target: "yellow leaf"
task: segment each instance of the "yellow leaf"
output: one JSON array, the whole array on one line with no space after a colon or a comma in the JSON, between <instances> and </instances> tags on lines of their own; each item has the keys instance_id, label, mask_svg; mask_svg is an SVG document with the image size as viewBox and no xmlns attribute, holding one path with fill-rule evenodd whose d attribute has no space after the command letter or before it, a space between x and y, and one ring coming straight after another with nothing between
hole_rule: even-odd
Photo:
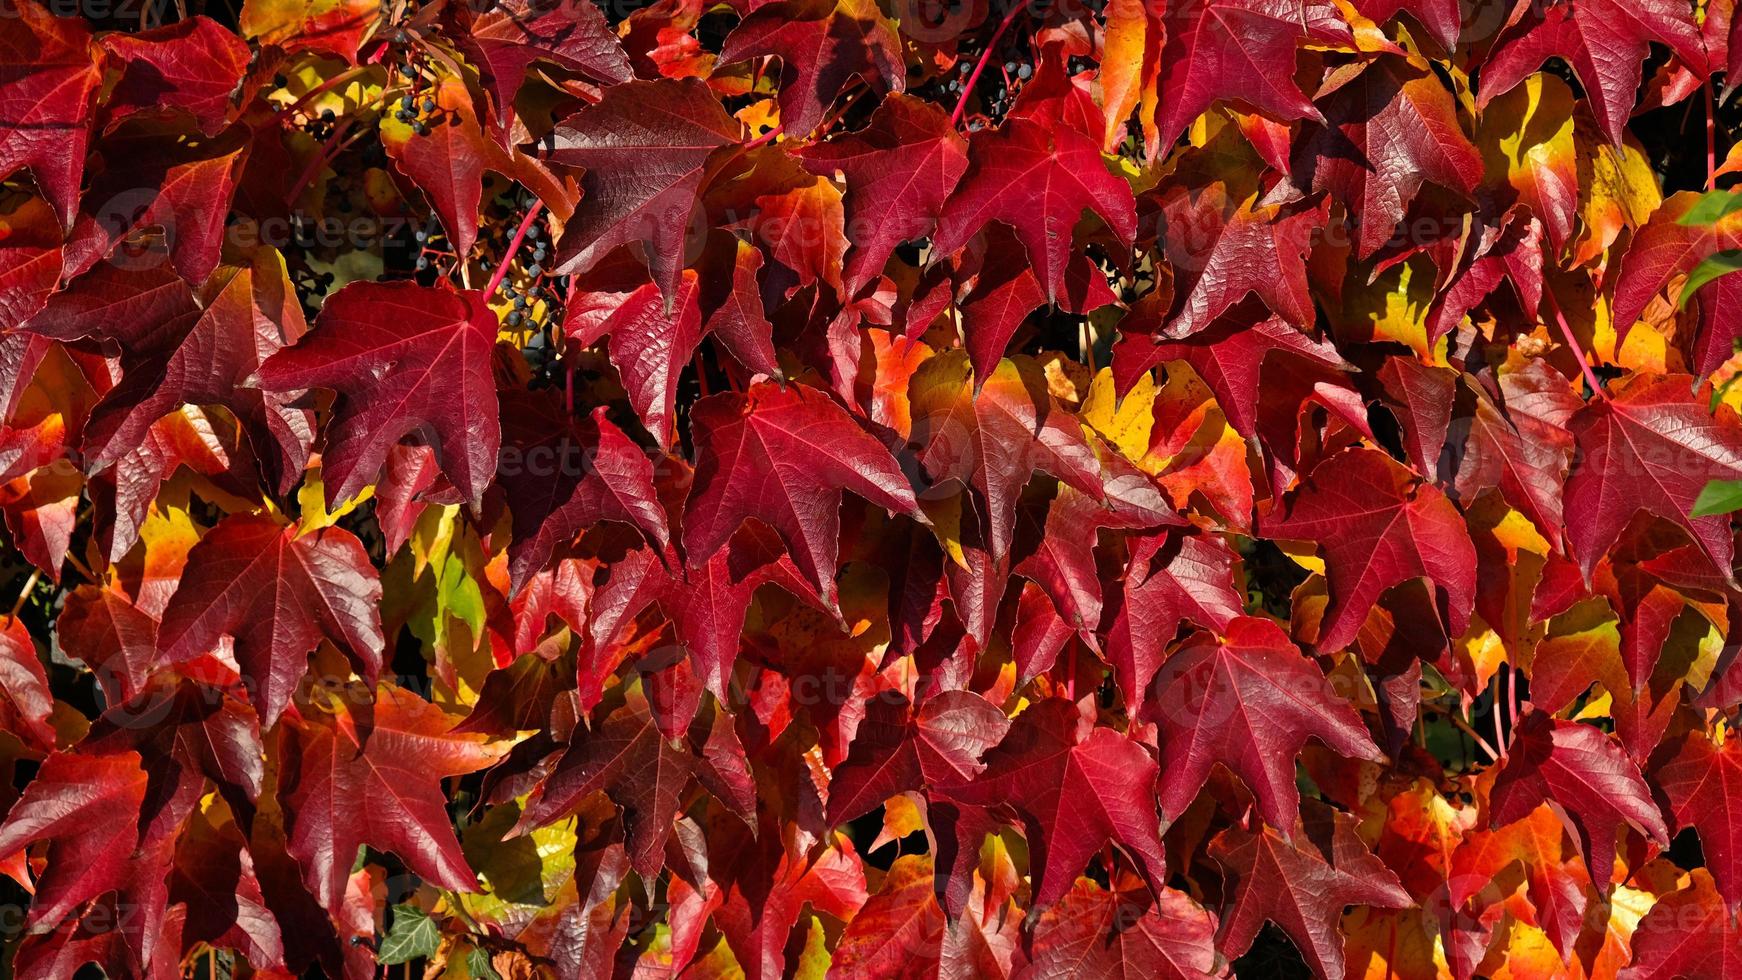
<instances>
[{"instance_id":1,"label":"yellow leaf","mask_svg":"<svg viewBox=\"0 0 1742 980\"><path fill-rule=\"evenodd\" d=\"M358 44L376 24L387 7L374 0L245 0L239 19L239 26L245 37L289 50L327 50L354 61Z\"/></svg>"},{"instance_id":2,"label":"yellow leaf","mask_svg":"<svg viewBox=\"0 0 1742 980\"><path fill-rule=\"evenodd\" d=\"M299 535L331 526L373 497L374 486L366 486L355 496L341 503L334 509L330 511L325 507L324 490L319 467L309 470L297 495L300 510Z\"/></svg>"},{"instance_id":3,"label":"yellow leaf","mask_svg":"<svg viewBox=\"0 0 1742 980\"><path fill-rule=\"evenodd\" d=\"M1482 114L1476 142L1482 153L1488 174L1509 184L1538 217L1548 221L1558 216L1560 203L1577 197L1579 163L1575 158L1574 96L1566 84L1557 78L1539 73L1529 77L1524 83L1495 99ZM1558 229L1561 236L1571 235L1572 227ZM1552 240L1564 242L1565 238L1551 236Z\"/></svg>"},{"instance_id":4,"label":"yellow leaf","mask_svg":"<svg viewBox=\"0 0 1742 980\"><path fill-rule=\"evenodd\" d=\"M1370 284L1350 283L1345 292L1343 322L1359 339L1377 341L1389 340L1409 346L1424 360L1432 359L1432 349L1427 339L1426 316L1436 293L1434 269L1431 260L1422 255L1418 255L1387 270Z\"/></svg>"},{"instance_id":5,"label":"yellow leaf","mask_svg":"<svg viewBox=\"0 0 1742 980\"><path fill-rule=\"evenodd\" d=\"M1580 265L1587 263L1609 248L1615 242L1623 228L1637 228L1650 218L1663 199L1655 175L1636 140L1628 135L1626 145L1620 151L1595 131L1595 125L1582 115L1577 118L1575 131L1580 210L1584 231L1573 243L1573 262Z\"/></svg>"},{"instance_id":6,"label":"yellow leaf","mask_svg":"<svg viewBox=\"0 0 1742 980\"><path fill-rule=\"evenodd\" d=\"M470 919L485 923L505 922L512 917L528 916L553 903L561 887L574 874L574 854L577 838L577 818L570 817L509 840L503 839L518 821L521 811L518 803L488 808L479 822L468 824L461 832L462 850L469 864L478 872L482 891L451 896Z\"/></svg>"},{"instance_id":7,"label":"yellow leaf","mask_svg":"<svg viewBox=\"0 0 1742 980\"><path fill-rule=\"evenodd\" d=\"M825 980L831 965L831 957L826 945L826 934L819 916L811 915L807 927L805 944L799 956L793 980Z\"/></svg>"},{"instance_id":8,"label":"yellow leaf","mask_svg":"<svg viewBox=\"0 0 1742 980\"><path fill-rule=\"evenodd\" d=\"M1132 461L1141 461L1148 450L1154 425L1153 406L1158 390L1152 371L1141 377L1123 399L1116 398L1112 370L1105 368L1099 371L1091 383L1080 413L1081 420L1097 431Z\"/></svg>"},{"instance_id":9,"label":"yellow leaf","mask_svg":"<svg viewBox=\"0 0 1742 980\"><path fill-rule=\"evenodd\" d=\"M1106 8L1106 21L1100 77L1106 120L1103 148L1110 153L1115 149L1132 110L1142 107L1139 116L1143 131L1146 158L1153 158L1159 148L1154 119L1158 104L1156 77L1163 30L1158 18L1159 7L1148 0L1110 0Z\"/></svg>"}]
</instances>

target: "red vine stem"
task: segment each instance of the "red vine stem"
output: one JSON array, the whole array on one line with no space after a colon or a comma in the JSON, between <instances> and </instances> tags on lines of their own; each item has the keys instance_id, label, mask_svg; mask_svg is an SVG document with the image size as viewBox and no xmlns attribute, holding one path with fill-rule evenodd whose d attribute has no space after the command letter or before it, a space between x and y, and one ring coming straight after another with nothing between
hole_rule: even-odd
<instances>
[{"instance_id":1,"label":"red vine stem","mask_svg":"<svg viewBox=\"0 0 1742 980\"><path fill-rule=\"evenodd\" d=\"M1709 190L1714 187L1717 167L1716 158L1716 102L1713 83L1709 74L1704 84L1706 116L1706 157L1708 177L1705 186Z\"/></svg>"},{"instance_id":2,"label":"red vine stem","mask_svg":"<svg viewBox=\"0 0 1742 980\"><path fill-rule=\"evenodd\" d=\"M512 259L520 247L543 206L542 200L536 198L528 209L492 275L484 291L486 299L493 296L504 277Z\"/></svg>"},{"instance_id":3,"label":"red vine stem","mask_svg":"<svg viewBox=\"0 0 1742 980\"><path fill-rule=\"evenodd\" d=\"M1586 353L1574 334L1551 290L1545 290L1545 296L1553 312L1561 334L1574 353L1586 381L1592 390L1595 397L1606 400L1607 395L1589 363Z\"/></svg>"},{"instance_id":4,"label":"red vine stem","mask_svg":"<svg viewBox=\"0 0 1742 980\"><path fill-rule=\"evenodd\" d=\"M783 130L783 124L778 124L767 132L743 144L739 152L746 152L757 148L770 142L781 134Z\"/></svg>"},{"instance_id":5,"label":"red vine stem","mask_svg":"<svg viewBox=\"0 0 1742 980\"><path fill-rule=\"evenodd\" d=\"M1018 1L1000 23L981 54L963 89L961 96L951 118L952 129L959 125L976 84L1000 39L1013 22L1017 14L1023 10L1024 4Z\"/></svg>"},{"instance_id":6,"label":"red vine stem","mask_svg":"<svg viewBox=\"0 0 1742 980\"><path fill-rule=\"evenodd\" d=\"M350 122L345 125L336 127L333 132L323 143L318 153L298 179L285 199L286 206L293 206L303 191L307 188L324 168L336 158L338 154L368 130L359 129L341 144L340 140L350 132Z\"/></svg>"},{"instance_id":7,"label":"red vine stem","mask_svg":"<svg viewBox=\"0 0 1742 980\"><path fill-rule=\"evenodd\" d=\"M1498 760L1500 754L1488 744L1487 740L1470 725L1458 712L1432 702L1424 701L1423 706L1438 711L1459 730L1471 739L1474 745L1487 754L1491 760Z\"/></svg>"},{"instance_id":8,"label":"red vine stem","mask_svg":"<svg viewBox=\"0 0 1742 980\"><path fill-rule=\"evenodd\" d=\"M697 379L699 396L705 398L711 395L706 375L701 351L698 347L693 359L693 365Z\"/></svg>"},{"instance_id":9,"label":"red vine stem","mask_svg":"<svg viewBox=\"0 0 1742 980\"><path fill-rule=\"evenodd\" d=\"M359 66L341 72L317 85L288 106L280 117L287 121L310 102L331 91L348 83L368 71L371 66Z\"/></svg>"}]
</instances>

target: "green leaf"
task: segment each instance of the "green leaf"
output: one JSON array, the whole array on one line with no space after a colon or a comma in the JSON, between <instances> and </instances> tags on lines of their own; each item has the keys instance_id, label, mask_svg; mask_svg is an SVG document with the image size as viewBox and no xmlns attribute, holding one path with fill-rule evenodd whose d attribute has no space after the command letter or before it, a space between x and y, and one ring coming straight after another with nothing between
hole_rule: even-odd
<instances>
[{"instance_id":1,"label":"green leaf","mask_svg":"<svg viewBox=\"0 0 1742 980\"><path fill-rule=\"evenodd\" d=\"M469 951L465 960L466 971L473 980L501 980L500 976L494 968L492 964L488 953L481 947L474 947Z\"/></svg>"},{"instance_id":2,"label":"green leaf","mask_svg":"<svg viewBox=\"0 0 1742 980\"><path fill-rule=\"evenodd\" d=\"M1742 193L1715 190L1704 193L1696 204L1679 219L1678 223L1687 226L1698 226L1714 224L1730 214L1742 209Z\"/></svg>"},{"instance_id":3,"label":"green leaf","mask_svg":"<svg viewBox=\"0 0 1742 980\"><path fill-rule=\"evenodd\" d=\"M440 931L434 920L423 910L411 905L394 905L392 923L380 947L377 958L378 963L385 965L403 964L417 958L427 959L435 954L439 943Z\"/></svg>"},{"instance_id":4,"label":"green leaf","mask_svg":"<svg viewBox=\"0 0 1742 980\"><path fill-rule=\"evenodd\" d=\"M483 633L486 612L480 587L469 571L463 558L457 555L450 555L441 572L439 583L440 606L466 624L471 630L474 640Z\"/></svg>"},{"instance_id":5,"label":"green leaf","mask_svg":"<svg viewBox=\"0 0 1742 980\"><path fill-rule=\"evenodd\" d=\"M1701 517L1728 513L1742 509L1742 481L1730 480L1714 480L1707 483L1698 496L1690 516Z\"/></svg>"},{"instance_id":6,"label":"green leaf","mask_svg":"<svg viewBox=\"0 0 1742 980\"><path fill-rule=\"evenodd\" d=\"M1742 250L1733 250L1720 251L1706 258L1690 272L1682 288L1678 304L1683 310L1699 289L1715 279L1742 269Z\"/></svg>"}]
</instances>

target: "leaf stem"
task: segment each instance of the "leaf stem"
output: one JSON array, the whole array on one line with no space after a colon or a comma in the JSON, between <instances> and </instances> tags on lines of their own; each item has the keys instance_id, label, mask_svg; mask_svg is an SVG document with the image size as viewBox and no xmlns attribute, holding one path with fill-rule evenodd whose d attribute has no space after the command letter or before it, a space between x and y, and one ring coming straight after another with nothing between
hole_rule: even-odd
<instances>
[{"instance_id":1,"label":"leaf stem","mask_svg":"<svg viewBox=\"0 0 1742 980\"><path fill-rule=\"evenodd\" d=\"M1078 661L1077 643L1071 642L1067 663L1067 672L1064 684L1067 699L1074 703L1076 699L1075 694L1075 681L1077 673Z\"/></svg>"},{"instance_id":2,"label":"leaf stem","mask_svg":"<svg viewBox=\"0 0 1742 980\"><path fill-rule=\"evenodd\" d=\"M951 118L951 128L959 126L969 100L976 84L998 43L1017 15L1024 9L1025 3L1016 2L1000 23L984 49L963 88L961 96Z\"/></svg>"},{"instance_id":3,"label":"leaf stem","mask_svg":"<svg viewBox=\"0 0 1742 980\"><path fill-rule=\"evenodd\" d=\"M542 200L536 198L530 206L498 263L484 291L486 299L493 296L505 275L511 260L520 247L543 206Z\"/></svg>"},{"instance_id":4,"label":"leaf stem","mask_svg":"<svg viewBox=\"0 0 1742 980\"><path fill-rule=\"evenodd\" d=\"M706 376L701 349L698 348L693 357L693 365L697 380L699 397L706 398L711 394Z\"/></svg>"},{"instance_id":5,"label":"leaf stem","mask_svg":"<svg viewBox=\"0 0 1742 980\"><path fill-rule=\"evenodd\" d=\"M1505 733L1505 707L1509 699L1507 693L1507 668L1503 663L1495 674L1495 692L1491 712L1494 730L1495 743L1501 755L1496 758L1503 758L1507 749L1507 741Z\"/></svg>"},{"instance_id":6,"label":"leaf stem","mask_svg":"<svg viewBox=\"0 0 1742 980\"><path fill-rule=\"evenodd\" d=\"M1544 295L1554 314L1557 325L1564 339L1573 352L1587 383L1597 398L1607 400L1607 395L1589 363L1589 359L1567 321L1551 289L1545 289Z\"/></svg>"},{"instance_id":7,"label":"leaf stem","mask_svg":"<svg viewBox=\"0 0 1742 980\"><path fill-rule=\"evenodd\" d=\"M16 621L19 614L33 592L41 577L41 569L33 569L26 581L17 599L14 603L8 615L8 623Z\"/></svg>"},{"instance_id":8,"label":"leaf stem","mask_svg":"<svg viewBox=\"0 0 1742 980\"><path fill-rule=\"evenodd\" d=\"M337 127L322 145L319 151L285 197L286 207L293 207L303 191L307 188L324 168L336 158L338 154L368 130L360 129L341 143L341 138L350 133L351 123Z\"/></svg>"},{"instance_id":9,"label":"leaf stem","mask_svg":"<svg viewBox=\"0 0 1742 980\"><path fill-rule=\"evenodd\" d=\"M1716 156L1716 102L1713 83L1709 73L1704 84L1706 119L1705 135L1706 143L1707 180L1705 186L1709 190L1714 188L1717 167Z\"/></svg>"},{"instance_id":10,"label":"leaf stem","mask_svg":"<svg viewBox=\"0 0 1742 980\"><path fill-rule=\"evenodd\" d=\"M743 144L739 152L746 152L767 144L780 135L783 131L783 124L778 124L767 132Z\"/></svg>"},{"instance_id":11,"label":"leaf stem","mask_svg":"<svg viewBox=\"0 0 1742 980\"><path fill-rule=\"evenodd\" d=\"M1477 747L1487 754L1490 759L1497 761L1500 757L1498 753L1459 713L1431 701L1424 701L1423 705L1438 711L1460 731L1471 739Z\"/></svg>"},{"instance_id":12,"label":"leaf stem","mask_svg":"<svg viewBox=\"0 0 1742 980\"><path fill-rule=\"evenodd\" d=\"M283 111L281 118L287 121L311 101L347 83L370 70L371 66L364 65L345 70L317 85L288 106Z\"/></svg>"}]
</instances>

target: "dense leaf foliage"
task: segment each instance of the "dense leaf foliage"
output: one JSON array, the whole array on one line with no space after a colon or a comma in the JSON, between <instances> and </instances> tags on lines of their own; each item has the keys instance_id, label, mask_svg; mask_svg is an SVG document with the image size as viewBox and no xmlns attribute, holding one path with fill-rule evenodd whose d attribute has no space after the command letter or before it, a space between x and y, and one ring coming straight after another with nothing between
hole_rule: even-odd
<instances>
[{"instance_id":1,"label":"dense leaf foliage","mask_svg":"<svg viewBox=\"0 0 1742 980\"><path fill-rule=\"evenodd\" d=\"M473 978L1742 977L1742 598L1733 515L1742 508L1742 118L1742 16L1733 0L1083 0L1035 4L850 0L60 2L0 0L0 578L12 607L0 630L1 975L133 978L411 975Z\"/></svg>"}]
</instances>

